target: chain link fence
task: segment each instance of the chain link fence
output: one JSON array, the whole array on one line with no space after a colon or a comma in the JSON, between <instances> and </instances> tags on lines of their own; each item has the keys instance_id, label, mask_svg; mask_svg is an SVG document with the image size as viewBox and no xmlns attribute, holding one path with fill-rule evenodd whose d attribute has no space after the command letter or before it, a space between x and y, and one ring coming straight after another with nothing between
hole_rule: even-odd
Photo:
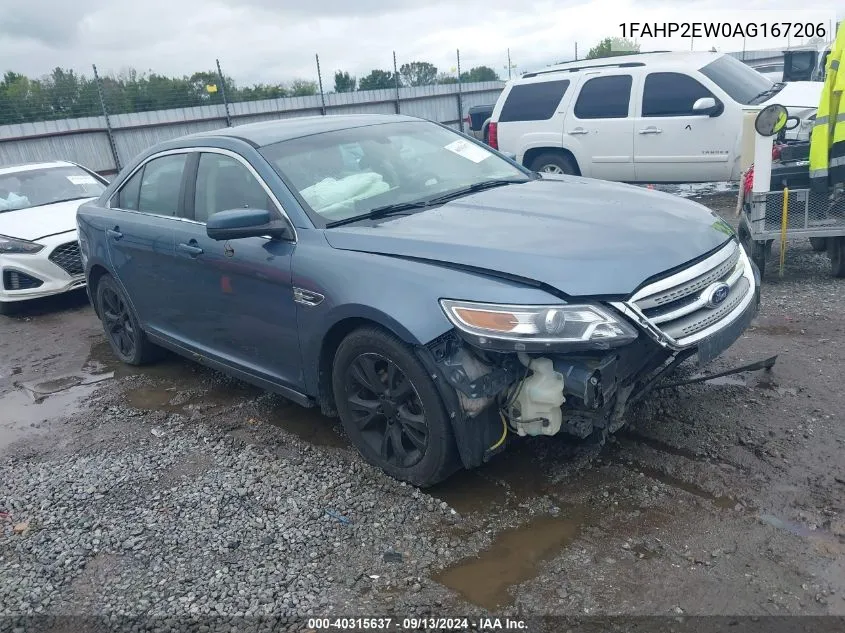
<instances>
[{"instance_id":1,"label":"chain link fence","mask_svg":"<svg viewBox=\"0 0 845 633\"><path fill-rule=\"evenodd\" d=\"M218 59L208 69L179 77L150 72L130 70L119 73L99 73L95 65L89 74L58 68L43 77L32 78L10 71L5 73L0 84L0 125L7 125L204 106L211 106L289 97L316 96L324 98L329 94L376 90L394 90L397 102L401 101L400 88L496 81L508 79L507 54L504 50L500 60L491 61L476 57L466 60L455 50L451 66L441 67L426 61L407 60L394 53L383 67L354 75L345 70L336 69L316 55L313 76L283 82L242 85L225 73Z\"/></svg>"}]
</instances>

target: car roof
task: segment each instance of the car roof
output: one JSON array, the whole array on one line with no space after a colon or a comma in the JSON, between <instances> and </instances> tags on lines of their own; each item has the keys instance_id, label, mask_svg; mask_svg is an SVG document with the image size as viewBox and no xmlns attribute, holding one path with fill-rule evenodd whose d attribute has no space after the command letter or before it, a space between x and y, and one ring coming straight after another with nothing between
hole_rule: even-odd
<instances>
[{"instance_id":1,"label":"car roof","mask_svg":"<svg viewBox=\"0 0 845 633\"><path fill-rule=\"evenodd\" d=\"M40 169L61 167L76 166L74 163L67 161L51 161L49 162L44 162L26 163L7 165L0 165L0 175Z\"/></svg>"},{"instance_id":2,"label":"car roof","mask_svg":"<svg viewBox=\"0 0 845 633\"><path fill-rule=\"evenodd\" d=\"M240 125L196 133L181 137L181 140L227 137L241 139L257 147L265 146L278 142L331 131L403 121L422 121L423 119L404 115L384 114L352 114L348 115L321 115L280 119Z\"/></svg>"},{"instance_id":3,"label":"car roof","mask_svg":"<svg viewBox=\"0 0 845 633\"><path fill-rule=\"evenodd\" d=\"M523 74L521 78L529 78L562 72L576 72L580 70L595 70L602 67L635 66L646 66L650 68L677 68L681 66L700 68L725 55L724 53L704 52L680 52L667 51L663 52L636 53L596 59L588 59L557 64L531 72Z\"/></svg>"}]
</instances>

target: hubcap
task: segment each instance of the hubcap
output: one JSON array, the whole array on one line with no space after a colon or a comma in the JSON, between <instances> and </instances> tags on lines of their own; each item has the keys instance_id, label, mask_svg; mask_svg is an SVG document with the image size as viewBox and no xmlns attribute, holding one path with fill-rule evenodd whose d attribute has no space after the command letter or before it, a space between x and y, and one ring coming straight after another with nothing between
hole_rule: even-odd
<instances>
[{"instance_id":1,"label":"hubcap","mask_svg":"<svg viewBox=\"0 0 845 633\"><path fill-rule=\"evenodd\" d=\"M547 164L540 170L544 173L555 174L564 174L564 171L557 165L551 164Z\"/></svg>"},{"instance_id":2,"label":"hubcap","mask_svg":"<svg viewBox=\"0 0 845 633\"><path fill-rule=\"evenodd\" d=\"M128 306L121 296L109 288L105 288L102 295L103 301L103 320L108 336L121 353L127 357L134 355L136 343L135 338L136 334L130 318Z\"/></svg>"},{"instance_id":3,"label":"hubcap","mask_svg":"<svg viewBox=\"0 0 845 633\"><path fill-rule=\"evenodd\" d=\"M382 460L391 465L404 468L414 466L423 458L428 442L428 428L420 398L410 380L397 365L380 354L368 353L359 356L352 362L347 370L345 379L349 405L354 423L360 431L364 441Z\"/></svg>"}]
</instances>

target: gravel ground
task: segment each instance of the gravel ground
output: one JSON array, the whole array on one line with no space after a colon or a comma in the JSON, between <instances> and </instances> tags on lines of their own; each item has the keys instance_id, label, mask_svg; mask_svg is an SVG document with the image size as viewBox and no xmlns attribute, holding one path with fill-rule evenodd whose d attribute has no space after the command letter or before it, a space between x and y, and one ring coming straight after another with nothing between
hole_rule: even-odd
<instances>
[{"instance_id":1,"label":"gravel ground","mask_svg":"<svg viewBox=\"0 0 845 633\"><path fill-rule=\"evenodd\" d=\"M774 370L662 391L634 413L630 426L602 448L558 438L521 440L491 463L425 492L392 480L360 461L335 422L175 357L141 371L115 365L84 295L45 302L15 318L0 320L0 615L213 616L270 615L293 618L311 615L641 615L845 615L845 438L841 366L845 359L845 285L830 277L828 260L798 240L789 244L784 278L777 276L777 246L764 284L762 313L750 330L711 370L779 354ZM701 199L732 220L733 195Z\"/></svg>"}]
</instances>

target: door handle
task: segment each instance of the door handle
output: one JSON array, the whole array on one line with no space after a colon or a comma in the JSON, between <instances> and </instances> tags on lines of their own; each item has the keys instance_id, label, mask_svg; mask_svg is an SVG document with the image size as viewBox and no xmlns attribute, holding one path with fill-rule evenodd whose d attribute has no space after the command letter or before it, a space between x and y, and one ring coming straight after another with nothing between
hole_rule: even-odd
<instances>
[{"instance_id":1,"label":"door handle","mask_svg":"<svg viewBox=\"0 0 845 633\"><path fill-rule=\"evenodd\" d=\"M202 248L197 246L196 245L196 240L192 240L188 243L178 243L177 249L180 251L188 254L192 257L196 257L204 252Z\"/></svg>"},{"instance_id":2,"label":"door handle","mask_svg":"<svg viewBox=\"0 0 845 633\"><path fill-rule=\"evenodd\" d=\"M570 135L581 135L590 133L585 129L580 127L574 129L569 132Z\"/></svg>"},{"instance_id":3,"label":"door handle","mask_svg":"<svg viewBox=\"0 0 845 633\"><path fill-rule=\"evenodd\" d=\"M662 133L662 129L652 126L639 130L639 134L657 134Z\"/></svg>"},{"instance_id":4,"label":"door handle","mask_svg":"<svg viewBox=\"0 0 845 633\"><path fill-rule=\"evenodd\" d=\"M108 229L106 232L107 235L115 240L120 240L124 235L119 231L119 227L115 226L114 229Z\"/></svg>"}]
</instances>

